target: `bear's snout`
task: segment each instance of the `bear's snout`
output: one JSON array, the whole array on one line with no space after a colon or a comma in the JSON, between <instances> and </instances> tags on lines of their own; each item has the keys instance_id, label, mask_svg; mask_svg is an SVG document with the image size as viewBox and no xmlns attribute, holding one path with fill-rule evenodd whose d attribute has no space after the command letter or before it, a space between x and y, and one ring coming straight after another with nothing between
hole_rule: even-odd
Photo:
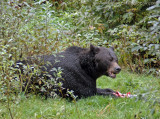
<instances>
[{"instance_id":1,"label":"bear's snout","mask_svg":"<svg viewBox=\"0 0 160 119\"><path fill-rule=\"evenodd\" d=\"M121 71L121 67L119 66L117 62L113 62L111 68L111 69L114 74L117 74Z\"/></svg>"},{"instance_id":2,"label":"bear's snout","mask_svg":"<svg viewBox=\"0 0 160 119\"><path fill-rule=\"evenodd\" d=\"M118 62L112 62L110 67L107 72L108 76L112 78L115 78L116 77L116 73L117 74L121 71L121 67L116 63Z\"/></svg>"},{"instance_id":3,"label":"bear's snout","mask_svg":"<svg viewBox=\"0 0 160 119\"><path fill-rule=\"evenodd\" d=\"M117 72L120 72L121 71L121 67L119 66L114 69L116 73Z\"/></svg>"}]
</instances>

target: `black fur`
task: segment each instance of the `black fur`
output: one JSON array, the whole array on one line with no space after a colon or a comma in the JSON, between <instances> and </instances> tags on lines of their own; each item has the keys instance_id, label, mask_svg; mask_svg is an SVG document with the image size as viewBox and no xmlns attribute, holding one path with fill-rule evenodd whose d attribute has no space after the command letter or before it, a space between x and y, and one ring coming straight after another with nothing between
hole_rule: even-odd
<instances>
[{"instance_id":1,"label":"black fur","mask_svg":"<svg viewBox=\"0 0 160 119\"><path fill-rule=\"evenodd\" d=\"M117 58L112 48L96 47L92 45L91 44L90 48L83 48L74 46L70 47L63 52L60 53L55 56L56 55L48 55L40 56L40 61L37 62L37 64L43 64L41 68L42 72L47 72L54 78L56 77L55 73L56 72L51 69L53 68L57 68L61 67L62 71L61 78L58 79L58 82L62 82L62 84L63 90L59 91L60 89L59 87L57 92L56 90L57 94L63 97L67 97L66 94L67 94L67 90L71 91L72 90L74 95L79 97L77 98L92 96L97 94L102 95L107 95L116 96L112 93L116 93L113 90L109 89L100 89L96 88L96 82L97 78L103 75L109 76L113 75L112 71L113 72L115 73L113 74L120 73L113 70L119 65L113 66L114 63L117 63ZM28 58L25 63L32 64L36 62L37 61L30 60L33 58ZM48 76L48 80L50 80ZM34 80L36 79L31 79ZM54 88L56 87L51 87Z\"/></svg>"}]
</instances>

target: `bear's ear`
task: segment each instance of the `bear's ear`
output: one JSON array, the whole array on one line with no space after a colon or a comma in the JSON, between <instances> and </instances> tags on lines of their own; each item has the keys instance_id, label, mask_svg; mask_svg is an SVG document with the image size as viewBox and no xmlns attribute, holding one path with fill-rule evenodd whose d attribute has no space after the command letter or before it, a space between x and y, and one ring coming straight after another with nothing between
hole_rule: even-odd
<instances>
[{"instance_id":1,"label":"bear's ear","mask_svg":"<svg viewBox=\"0 0 160 119\"><path fill-rule=\"evenodd\" d=\"M100 50L99 47L97 47L91 44L90 47L90 52L95 53L93 54L97 54Z\"/></svg>"},{"instance_id":2,"label":"bear's ear","mask_svg":"<svg viewBox=\"0 0 160 119\"><path fill-rule=\"evenodd\" d=\"M110 47L110 50L111 48L114 52L114 47Z\"/></svg>"}]
</instances>

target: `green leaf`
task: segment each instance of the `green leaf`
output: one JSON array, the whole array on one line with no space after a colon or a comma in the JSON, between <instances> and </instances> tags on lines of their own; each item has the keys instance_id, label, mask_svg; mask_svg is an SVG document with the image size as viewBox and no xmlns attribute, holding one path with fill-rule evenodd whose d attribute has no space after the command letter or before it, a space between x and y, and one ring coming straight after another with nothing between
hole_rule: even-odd
<instances>
[{"instance_id":1,"label":"green leaf","mask_svg":"<svg viewBox=\"0 0 160 119\"><path fill-rule=\"evenodd\" d=\"M131 50L131 52L137 51L140 50L141 46L135 46L137 47L133 47Z\"/></svg>"}]
</instances>

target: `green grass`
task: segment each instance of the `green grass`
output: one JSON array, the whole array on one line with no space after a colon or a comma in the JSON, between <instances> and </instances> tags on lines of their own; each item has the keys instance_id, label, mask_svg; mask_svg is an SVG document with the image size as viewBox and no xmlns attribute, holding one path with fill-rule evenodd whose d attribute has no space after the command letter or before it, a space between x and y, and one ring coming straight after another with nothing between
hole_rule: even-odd
<instances>
[{"instance_id":1,"label":"green grass","mask_svg":"<svg viewBox=\"0 0 160 119\"><path fill-rule=\"evenodd\" d=\"M143 97L135 98L131 99L125 98L120 98L116 99L109 97L99 96L95 96L83 99L81 99L76 102L70 102L66 99L58 98L52 99L50 98L46 100L41 97L35 96L34 95L27 98L24 95L18 98L11 104L11 108L12 114L15 119L98 119L154 119L160 119L160 81L158 77L139 75L131 73L127 71L123 71L116 77L118 78L114 79L103 77L100 78L97 83L98 87L103 88L111 88L119 91L123 93L131 92L131 94L141 94L148 93ZM7 108L7 103L3 102L0 105L0 118L9 119L10 117L9 112Z\"/></svg>"}]
</instances>

